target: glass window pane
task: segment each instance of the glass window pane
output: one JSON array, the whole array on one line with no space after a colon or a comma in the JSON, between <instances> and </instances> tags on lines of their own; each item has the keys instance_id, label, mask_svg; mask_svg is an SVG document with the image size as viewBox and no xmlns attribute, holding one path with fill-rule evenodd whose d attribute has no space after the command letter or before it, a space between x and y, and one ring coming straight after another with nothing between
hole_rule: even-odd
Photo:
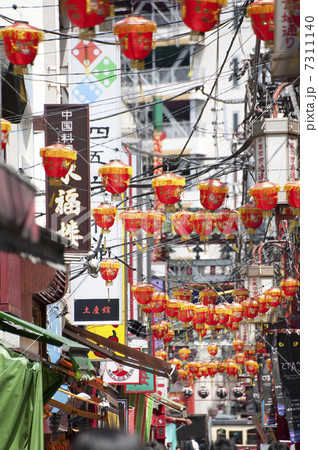
<instances>
[{"instance_id":1,"label":"glass window pane","mask_svg":"<svg viewBox=\"0 0 318 450\"><path fill-rule=\"evenodd\" d=\"M230 431L229 434L229 438L236 444L242 444L242 431Z\"/></svg>"}]
</instances>

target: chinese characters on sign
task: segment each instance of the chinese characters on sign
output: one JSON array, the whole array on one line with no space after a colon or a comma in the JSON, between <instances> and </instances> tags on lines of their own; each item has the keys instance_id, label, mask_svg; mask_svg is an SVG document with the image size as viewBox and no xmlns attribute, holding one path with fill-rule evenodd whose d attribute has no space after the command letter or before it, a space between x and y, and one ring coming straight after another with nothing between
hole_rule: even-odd
<instances>
[{"instance_id":1,"label":"chinese characters on sign","mask_svg":"<svg viewBox=\"0 0 318 450\"><path fill-rule=\"evenodd\" d=\"M120 320L119 307L119 299L112 299L101 298L97 299L75 299L74 301L73 316L75 324L90 324L94 323L105 324L110 323L114 324Z\"/></svg>"},{"instance_id":2,"label":"chinese characters on sign","mask_svg":"<svg viewBox=\"0 0 318 450\"><path fill-rule=\"evenodd\" d=\"M257 137L255 140L256 163L256 176L257 182L261 182L265 180L266 179L265 172L265 166L266 162L265 157L266 157L266 153L265 149L266 149L265 137L263 136L261 137Z\"/></svg>"},{"instance_id":3,"label":"chinese characters on sign","mask_svg":"<svg viewBox=\"0 0 318 450\"><path fill-rule=\"evenodd\" d=\"M53 185L47 180L47 226L65 237L70 241L70 245L67 249L68 252L86 252L90 250L90 225L91 221L90 210L90 174L89 163L90 159L89 150L89 109L88 105L45 105L45 113L46 133L45 135L46 145L50 145L58 141L77 151L78 153L76 164L72 165L66 176L61 179L61 186Z\"/></svg>"}]
</instances>

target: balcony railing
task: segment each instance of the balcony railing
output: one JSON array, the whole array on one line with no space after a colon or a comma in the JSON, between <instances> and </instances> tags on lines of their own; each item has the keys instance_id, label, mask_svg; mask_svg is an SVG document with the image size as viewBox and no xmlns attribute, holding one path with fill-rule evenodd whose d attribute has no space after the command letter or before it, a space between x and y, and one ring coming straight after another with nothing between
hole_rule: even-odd
<instances>
[{"instance_id":1,"label":"balcony railing","mask_svg":"<svg viewBox=\"0 0 318 450\"><path fill-rule=\"evenodd\" d=\"M143 86L145 85L149 86L150 85L157 86L163 84L170 84L190 81L189 74L190 68L188 65L183 67L171 68L157 69L145 70L140 72L141 82ZM122 79L122 85L123 89L127 88L131 88L131 86L138 85L138 75L131 73L126 73Z\"/></svg>"}]
</instances>

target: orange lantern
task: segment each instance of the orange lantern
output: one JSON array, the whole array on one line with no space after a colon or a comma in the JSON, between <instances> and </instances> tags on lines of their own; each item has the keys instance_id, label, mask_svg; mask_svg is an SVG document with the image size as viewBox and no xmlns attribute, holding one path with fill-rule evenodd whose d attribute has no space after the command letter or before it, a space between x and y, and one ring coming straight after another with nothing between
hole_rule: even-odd
<instances>
[{"instance_id":1,"label":"orange lantern","mask_svg":"<svg viewBox=\"0 0 318 450\"><path fill-rule=\"evenodd\" d=\"M179 299L173 298L168 298L164 311L167 316L173 319L174 319L177 317L180 306L181 306L180 303Z\"/></svg>"},{"instance_id":2,"label":"orange lantern","mask_svg":"<svg viewBox=\"0 0 318 450\"><path fill-rule=\"evenodd\" d=\"M182 192L182 188L185 184L185 178L175 174L171 173L165 173L157 177L152 179L152 186L154 189L159 201L165 205L165 212L174 212L175 210L174 204L180 200Z\"/></svg>"},{"instance_id":3,"label":"orange lantern","mask_svg":"<svg viewBox=\"0 0 318 450\"><path fill-rule=\"evenodd\" d=\"M288 204L293 208L293 214L298 215L300 212L300 180L295 180L293 181L289 181L291 182L285 184L283 190L286 191L286 196Z\"/></svg>"},{"instance_id":4,"label":"orange lantern","mask_svg":"<svg viewBox=\"0 0 318 450\"><path fill-rule=\"evenodd\" d=\"M186 368L188 369L189 373L190 374L194 374L195 376L198 372L200 367L200 363L196 361L191 361L186 364Z\"/></svg>"},{"instance_id":5,"label":"orange lantern","mask_svg":"<svg viewBox=\"0 0 318 450\"><path fill-rule=\"evenodd\" d=\"M253 196L254 201L256 206L263 211L263 215L272 216L271 210L276 207L278 200L278 192L280 191L280 187L278 184L267 181L263 181L253 186L249 189L249 196Z\"/></svg>"},{"instance_id":6,"label":"orange lantern","mask_svg":"<svg viewBox=\"0 0 318 450\"><path fill-rule=\"evenodd\" d=\"M181 303L178 313L178 320L180 320L184 325L186 327L190 326L190 322L191 322L194 316L194 304L193 304L189 302L185 301Z\"/></svg>"},{"instance_id":7,"label":"orange lantern","mask_svg":"<svg viewBox=\"0 0 318 450\"><path fill-rule=\"evenodd\" d=\"M212 232L214 228L215 223L214 220L214 215L212 212L205 210L200 210L192 214L191 220L192 220L195 232L200 235L200 241L208 241L209 237L208 237Z\"/></svg>"},{"instance_id":8,"label":"orange lantern","mask_svg":"<svg viewBox=\"0 0 318 450\"><path fill-rule=\"evenodd\" d=\"M218 345L214 344L210 344L207 348L207 349L209 353L212 357L216 356L216 353L217 355L219 349Z\"/></svg>"},{"instance_id":9,"label":"orange lantern","mask_svg":"<svg viewBox=\"0 0 318 450\"><path fill-rule=\"evenodd\" d=\"M253 298L258 302L259 306L258 315L263 316L267 313L270 307L269 297L264 294L261 294Z\"/></svg>"},{"instance_id":10,"label":"orange lantern","mask_svg":"<svg viewBox=\"0 0 318 450\"><path fill-rule=\"evenodd\" d=\"M190 289L184 288L176 288L178 289L173 289L173 295L181 301L191 301L192 297L192 292Z\"/></svg>"},{"instance_id":11,"label":"orange lantern","mask_svg":"<svg viewBox=\"0 0 318 450\"><path fill-rule=\"evenodd\" d=\"M189 240L190 238L190 234L193 232L194 228L192 221L191 222L192 213L188 211L184 210L175 213L171 215L170 219L173 227L176 233L181 236L181 241Z\"/></svg>"},{"instance_id":12,"label":"orange lantern","mask_svg":"<svg viewBox=\"0 0 318 450\"><path fill-rule=\"evenodd\" d=\"M285 296L286 300L293 300L293 297L297 294L300 284L298 280L288 277L290 278L283 279L280 284L281 287Z\"/></svg>"},{"instance_id":13,"label":"orange lantern","mask_svg":"<svg viewBox=\"0 0 318 450\"><path fill-rule=\"evenodd\" d=\"M69 170L72 164L76 161L77 157L77 153L75 150L71 150L68 146L57 143L45 147L40 150L40 155L42 158L45 171L48 177L55 179L56 184L60 184L59 179L65 177Z\"/></svg>"},{"instance_id":14,"label":"orange lantern","mask_svg":"<svg viewBox=\"0 0 318 450\"><path fill-rule=\"evenodd\" d=\"M100 271L102 278L106 281L106 285L111 285L113 284L113 280L117 277L120 266L119 262L109 258L104 260L101 263L101 267Z\"/></svg>"},{"instance_id":15,"label":"orange lantern","mask_svg":"<svg viewBox=\"0 0 318 450\"><path fill-rule=\"evenodd\" d=\"M283 296L283 290L277 287L273 287L265 291L265 295L266 295L269 301L271 309L275 311L277 308L281 303Z\"/></svg>"},{"instance_id":16,"label":"orange lantern","mask_svg":"<svg viewBox=\"0 0 318 450\"><path fill-rule=\"evenodd\" d=\"M146 237L150 237L154 236L154 233L161 231L162 225L162 223L166 220L165 215L165 214L161 212L154 209L151 209L145 212L142 212L142 216L141 225L142 229L146 232Z\"/></svg>"},{"instance_id":17,"label":"orange lantern","mask_svg":"<svg viewBox=\"0 0 318 450\"><path fill-rule=\"evenodd\" d=\"M256 229L260 227L262 223L263 219L263 214L261 209L256 207L252 202L249 202L239 208L239 212L240 214L241 220L245 227L247 227L247 230L246 230L248 234L254 234L256 233Z\"/></svg>"},{"instance_id":18,"label":"orange lantern","mask_svg":"<svg viewBox=\"0 0 318 450\"><path fill-rule=\"evenodd\" d=\"M235 301L240 303L242 301L248 298L249 296L249 290L244 287L237 287L239 288L235 288L232 292L232 296Z\"/></svg>"},{"instance_id":19,"label":"orange lantern","mask_svg":"<svg viewBox=\"0 0 318 450\"><path fill-rule=\"evenodd\" d=\"M212 361L207 363L206 362L206 366L208 371L209 376L213 377L217 374L218 370L218 361Z\"/></svg>"},{"instance_id":20,"label":"orange lantern","mask_svg":"<svg viewBox=\"0 0 318 450\"><path fill-rule=\"evenodd\" d=\"M218 299L218 295L217 291L212 288L208 289L205 289L199 292L200 302L204 305L208 306L209 305L215 305L215 304Z\"/></svg>"},{"instance_id":21,"label":"orange lantern","mask_svg":"<svg viewBox=\"0 0 318 450\"><path fill-rule=\"evenodd\" d=\"M206 323L210 329L214 329L218 324L219 318L219 316L215 314L215 305L207 305L207 310Z\"/></svg>"},{"instance_id":22,"label":"orange lantern","mask_svg":"<svg viewBox=\"0 0 318 450\"><path fill-rule=\"evenodd\" d=\"M258 372L259 370L259 364L255 361L251 359L249 359L245 361L245 366L247 371L252 379L253 379Z\"/></svg>"},{"instance_id":23,"label":"orange lantern","mask_svg":"<svg viewBox=\"0 0 318 450\"><path fill-rule=\"evenodd\" d=\"M152 298L149 305L151 309L154 314L159 314L163 312L165 310L167 302L169 298L167 294L161 291L154 291L152 295Z\"/></svg>"},{"instance_id":24,"label":"orange lantern","mask_svg":"<svg viewBox=\"0 0 318 450\"><path fill-rule=\"evenodd\" d=\"M144 59L150 54L153 43L153 33L156 32L156 23L153 22L144 18L139 15L131 15L120 21L115 24L113 29L113 33L118 36L121 51L130 61L131 68L144 69Z\"/></svg>"},{"instance_id":25,"label":"orange lantern","mask_svg":"<svg viewBox=\"0 0 318 450\"><path fill-rule=\"evenodd\" d=\"M234 357L237 364L242 365L245 363L246 357L245 353L241 352L243 353L235 353Z\"/></svg>"},{"instance_id":26,"label":"orange lantern","mask_svg":"<svg viewBox=\"0 0 318 450\"><path fill-rule=\"evenodd\" d=\"M223 209L215 213L215 218L217 226L220 232L224 234L226 239L233 239L235 234L238 229L239 218L239 214L237 211L226 208Z\"/></svg>"},{"instance_id":27,"label":"orange lantern","mask_svg":"<svg viewBox=\"0 0 318 450\"><path fill-rule=\"evenodd\" d=\"M222 7L227 4L227 0L203 0L198 2L197 0L180 0L181 2L182 19L186 26L192 30L191 33L192 36L202 35L204 33L211 30L219 24L219 18L220 12Z\"/></svg>"},{"instance_id":28,"label":"orange lantern","mask_svg":"<svg viewBox=\"0 0 318 450\"><path fill-rule=\"evenodd\" d=\"M259 305L256 299L254 298L250 298L245 300L241 303L244 308L244 317L246 317L248 321L252 321L257 315L259 310Z\"/></svg>"},{"instance_id":29,"label":"orange lantern","mask_svg":"<svg viewBox=\"0 0 318 450\"><path fill-rule=\"evenodd\" d=\"M200 191L200 201L203 207L209 210L215 210L220 208L229 190L227 186L219 180L215 179L211 179L206 181L198 183L198 188Z\"/></svg>"},{"instance_id":30,"label":"orange lantern","mask_svg":"<svg viewBox=\"0 0 318 450\"><path fill-rule=\"evenodd\" d=\"M110 231L109 229L112 227L115 221L116 216L117 212L117 208L114 206L107 203L103 203L105 204L101 204L97 207L92 209L92 215L94 218L96 225L101 228L104 235ZM104 242L104 246L107 244Z\"/></svg>"},{"instance_id":31,"label":"orange lantern","mask_svg":"<svg viewBox=\"0 0 318 450\"><path fill-rule=\"evenodd\" d=\"M8 120L1 118L1 149L3 150L5 149L9 139L9 131L11 131L11 124Z\"/></svg>"},{"instance_id":32,"label":"orange lantern","mask_svg":"<svg viewBox=\"0 0 318 450\"><path fill-rule=\"evenodd\" d=\"M205 378L209 376L208 367L207 369L207 364L205 363L201 363L201 365L199 369L198 373L200 376Z\"/></svg>"},{"instance_id":33,"label":"orange lantern","mask_svg":"<svg viewBox=\"0 0 318 450\"><path fill-rule=\"evenodd\" d=\"M132 208L122 212L119 216L119 217L122 221L124 225L125 230L129 233L130 237L135 237L137 236L137 232L141 229L142 211L139 210L134 208Z\"/></svg>"},{"instance_id":34,"label":"orange lantern","mask_svg":"<svg viewBox=\"0 0 318 450\"><path fill-rule=\"evenodd\" d=\"M187 371L183 369L179 369L178 372L178 373L180 380L184 380L186 379L188 375Z\"/></svg>"},{"instance_id":35,"label":"orange lantern","mask_svg":"<svg viewBox=\"0 0 318 450\"><path fill-rule=\"evenodd\" d=\"M222 302L217 305L216 304L214 308L214 312L218 317L218 324L220 325L224 325L228 322L229 318L229 316L233 316L233 312L230 306L230 305L227 304Z\"/></svg>"},{"instance_id":36,"label":"orange lantern","mask_svg":"<svg viewBox=\"0 0 318 450\"><path fill-rule=\"evenodd\" d=\"M243 350L244 346L244 341L238 339L234 339L236 340L233 340L233 347L236 352L241 352Z\"/></svg>"},{"instance_id":37,"label":"orange lantern","mask_svg":"<svg viewBox=\"0 0 318 450\"><path fill-rule=\"evenodd\" d=\"M274 16L275 0L256 0L247 7L247 17L251 17L252 27L254 32L258 39L271 43L273 42L274 38Z\"/></svg>"},{"instance_id":38,"label":"orange lantern","mask_svg":"<svg viewBox=\"0 0 318 450\"><path fill-rule=\"evenodd\" d=\"M95 1L79 0L63 0L63 6L67 13L69 19L73 25L80 28L80 38L85 40L95 37L94 26L99 25L104 22L108 15L109 11L109 0L99 0Z\"/></svg>"},{"instance_id":39,"label":"orange lantern","mask_svg":"<svg viewBox=\"0 0 318 450\"><path fill-rule=\"evenodd\" d=\"M155 355L156 357L161 359L165 361L167 360L167 352L164 350L160 350L156 352Z\"/></svg>"},{"instance_id":40,"label":"orange lantern","mask_svg":"<svg viewBox=\"0 0 318 450\"><path fill-rule=\"evenodd\" d=\"M232 322L236 322L238 323L242 321L244 313L244 309L243 305L237 302L233 302L232 301L231 306L233 313L232 317L231 315Z\"/></svg>"},{"instance_id":41,"label":"orange lantern","mask_svg":"<svg viewBox=\"0 0 318 450\"><path fill-rule=\"evenodd\" d=\"M170 343L174 338L175 334L174 330L172 328L168 328L166 332L163 337L163 341L166 343Z\"/></svg>"},{"instance_id":42,"label":"orange lantern","mask_svg":"<svg viewBox=\"0 0 318 450\"><path fill-rule=\"evenodd\" d=\"M191 350L188 348L184 347L180 349L179 350L178 352L181 359L186 361L189 357L191 354Z\"/></svg>"},{"instance_id":43,"label":"orange lantern","mask_svg":"<svg viewBox=\"0 0 318 450\"><path fill-rule=\"evenodd\" d=\"M137 283L131 286L131 291L138 304L142 305L146 305L150 303L152 299L153 294L155 290L155 288L152 284L142 283Z\"/></svg>"},{"instance_id":44,"label":"orange lantern","mask_svg":"<svg viewBox=\"0 0 318 450\"><path fill-rule=\"evenodd\" d=\"M180 359L174 358L172 360L171 358L168 362L171 364L175 365L177 369L178 370L182 369L182 361L178 360Z\"/></svg>"},{"instance_id":45,"label":"orange lantern","mask_svg":"<svg viewBox=\"0 0 318 450\"><path fill-rule=\"evenodd\" d=\"M152 325L151 327L153 335L156 339L163 339L168 327L168 323L165 321L161 321Z\"/></svg>"},{"instance_id":46,"label":"orange lantern","mask_svg":"<svg viewBox=\"0 0 318 450\"><path fill-rule=\"evenodd\" d=\"M36 28L23 21L18 21L13 24L0 30L0 37L3 41L5 55L14 66L14 73L23 73L26 69L26 65L33 63L37 53L39 42L44 39L44 33Z\"/></svg>"},{"instance_id":47,"label":"orange lantern","mask_svg":"<svg viewBox=\"0 0 318 450\"><path fill-rule=\"evenodd\" d=\"M226 364L226 372L228 376L233 378L236 377L239 371L239 367L235 360L231 359L229 359Z\"/></svg>"},{"instance_id":48,"label":"orange lantern","mask_svg":"<svg viewBox=\"0 0 318 450\"><path fill-rule=\"evenodd\" d=\"M207 313L208 309L207 306L203 305L204 304L196 303L198 304L194 304L194 312L193 323L196 324L202 324L206 322Z\"/></svg>"},{"instance_id":49,"label":"orange lantern","mask_svg":"<svg viewBox=\"0 0 318 450\"><path fill-rule=\"evenodd\" d=\"M129 184L129 181L132 176L132 167L129 166L120 161L112 160L108 163L98 169L98 175L102 177L102 186L107 192L111 193L111 197L113 201L119 201L122 199L121 194L126 191Z\"/></svg>"},{"instance_id":50,"label":"orange lantern","mask_svg":"<svg viewBox=\"0 0 318 450\"><path fill-rule=\"evenodd\" d=\"M218 373L224 373L226 368L226 366L224 362L222 361L218 361L218 365L217 367Z\"/></svg>"}]
</instances>

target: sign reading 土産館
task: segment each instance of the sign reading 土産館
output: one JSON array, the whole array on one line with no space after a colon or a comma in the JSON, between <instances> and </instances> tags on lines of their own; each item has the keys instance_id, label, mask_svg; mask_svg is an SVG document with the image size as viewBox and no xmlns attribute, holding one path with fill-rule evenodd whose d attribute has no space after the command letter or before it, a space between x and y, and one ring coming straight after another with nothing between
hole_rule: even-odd
<instances>
[{"instance_id":1,"label":"sign reading \u571f\u7523\u9928","mask_svg":"<svg viewBox=\"0 0 318 450\"><path fill-rule=\"evenodd\" d=\"M113 324L120 323L121 316L120 311L120 303L118 298L116 299L112 298L108 299L104 298L98 298L94 299L89 298L85 299L74 299L73 310L73 323L78 325L97 324L104 324L108 322Z\"/></svg>"}]
</instances>

